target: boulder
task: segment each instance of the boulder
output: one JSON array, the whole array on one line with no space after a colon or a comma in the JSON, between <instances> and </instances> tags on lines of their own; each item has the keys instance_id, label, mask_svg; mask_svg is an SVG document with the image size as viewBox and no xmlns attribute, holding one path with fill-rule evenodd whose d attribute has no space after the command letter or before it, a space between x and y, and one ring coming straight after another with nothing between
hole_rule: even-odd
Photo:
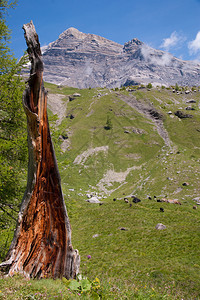
<instances>
[{"instance_id":1,"label":"boulder","mask_svg":"<svg viewBox=\"0 0 200 300\"><path fill-rule=\"evenodd\" d=\"M81 94L79 93L75 93L74 92L73 97L81 97Z\"/></svg>"},{"instance_id":2,"label":"boulder","mask_svg":"<svg viewBox=\"0 0 200 300\"><path fill-rule=\"evenodd\" d=\"M187 109L185 110L195 110L193 107L189 106L185 108Z\"/></svg>"},{"instance_id":3,"label":"boulder","mask_svg":"<svg viewBox=\"0 0 200 300\"><path fill-rule=\"evenodd\" d=\"M179 110L177 111L173 114L176 114L174 115L181 119L186 118L193 118L193 115L183 113L183 112Z\"/></svg>"},{"instance_id":4,"label":"boulder","mask_svg":"<svg viewBox=\"0 0 200 300\"><path fill-rule=\"evenodd\" d=\"M157 199L157 202L165 202L160 199Z\"/></svg>"},{"instance_id":5,"label":"boulder","mask_svg":"<svg viewBox=\"0 0 200 300\"><path fill-rule=\"evenodd\" d=\"M124 198L124 202L127 203L129 203L129 200L126 198Z\"/></svg>"},{"instance_id":6,"label":"boulder","mask_svg":"<svg viewBox=\"0 0 200 300\"><path fill-rule=\"evenodd\" d=\"M70 96L69 97L69 101L73 101L75 98L76 97Z\"/></svg>"},{"instance_id":7,"label":"boulder","mask_svg":"<svg viewBox=\"0 0 200 300\"><path fill-rule=\"evenodd\" d=\"M122 227L118 228L123 231L128 231L128 228Z\"/></svg>"},{"instance_id":8,"label":"boulder","mask_svg":"<svg viewBox=\"0 0 200 300\"><path fill-rule=\"evenodd\" d=\"M161 223L159 223L154 227L158 230L161 230L166 229L166 226Z\"/></svg>"},{"instance_id":9,"label":"boulder","mask_svg":"<svg viewBox=\"0 0 200 300\"><path fill-rule=\"evenodd\" d=\"M85 200L90 203L95 203L99 204L102 202L100 201L99 200L96 196L92 196L94 197L89 198L91 199Z\"/></svg>"},{"instance_id":10,"label":"boulder","mask_svg":"<svg viewBox=\"0 0 200 300\"><path fill-rule=\"evenodd\" d=\"M95 238L99 237L99 234L95 234L91 237Z\"/></svg>"},{"instance_id":11,"label":"boulder","mask_svg":"<svg viewBox=\"0 0 200 300\"><path fill-rule=\"evenodd\" d=\"M74 117L75 116L71 114L67 114L66 118L68 118L73 119Z\"/></svg>"},{"instance_id":12,"label":"boulder","mask_svg":"<svg viewBox=\"0 0 200 300\"><path fill-rule=\"evenodd\" d=\"M131 198L133 198L132 202L134 203L138 203L142 201L138 198L134 196L131 196Z\"/></svg>"},{"instance_id":13,"label":"boulder","mask_svg":"<svg viewBox=\"0 0 200 300\"><path fill-rule=\"evenodd\" d=\"M158 201L157 199L157 202L164 202L173 204L177 204L181 205L181 202L176 199L170 199L162 198L162 199Z\"/></svg>"},{"instance_id":14,"label":"boulder","mask_svg":"<svg viewBox=\"0 0 200 300\"><path fill-rule=\"evenodd\" d=\"M162 114L157 111L156 110L152 108L153 109L149 109L148 111L153 118L157 120L162 120L163 118Z\"/></svg>"},{"instance_id":15,"label":"boulder","mask_svg":"<svg viewBox=\"0 0 200 300\"><path fill-rule=\"evenodd\" d=\"M132 132L136 134L145 134L146 133L145 130L137 128L132 128Z\"/></svg>"},{"instance_id":16,"label":"boulder","mask_svg":"<svg viewBox=\"0 0 200 300\"><path fill-rule=\"evenodd\" d=\"M192 199L194 200L192 201L195 201L199 206L200 204L200 197L196 197Z\"/></svg>"},{"instance_id":17,"label":"boulder","mask_svg":"<svg viewBox=\"0 0 200 300\"><path fill-rule=\"evenodd\" d=\"M196 103L196 100L191 99L191 100L186 101L186 103Z\"/></svg>"},{"instance_id":18,"label":"boulder","mask_svg":"<svg viewBox=\"0 0 200 300\"><path fill-rule=\"evenodd\" d=\"M130 134L130 131L126 130L125 129L124 133Z\"/></svg>"}]
</instances>

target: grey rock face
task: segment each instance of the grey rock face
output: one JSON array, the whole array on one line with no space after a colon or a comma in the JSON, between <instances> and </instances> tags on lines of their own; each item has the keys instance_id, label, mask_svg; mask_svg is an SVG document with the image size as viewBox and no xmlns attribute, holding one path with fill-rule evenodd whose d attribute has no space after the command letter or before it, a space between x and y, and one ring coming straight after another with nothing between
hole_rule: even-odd
<instances>
[{"instance_id":1,"label":"grey rock face","mask_svg":"<svg viewBox=\"0 0 200 300\"><path fill-rule=\"evenodd\" d=\"M44 77L45 81L61 85L66 85L79 88L100 87L118 87L122 85L127 85L141 83L146 84L150 82L154 84L163 85L161 84L170 85L174 84L185 85L198 85L200 80L200 65L195 63L180 60L174 57L170 54L163 51L153 49L137 39L132 40L123 46L119 44L96 35L83 33L74 28L69 28L61 34L57 40L51 43L44 49L43 56L45 67Z\"/></svg>"}]
</instances>

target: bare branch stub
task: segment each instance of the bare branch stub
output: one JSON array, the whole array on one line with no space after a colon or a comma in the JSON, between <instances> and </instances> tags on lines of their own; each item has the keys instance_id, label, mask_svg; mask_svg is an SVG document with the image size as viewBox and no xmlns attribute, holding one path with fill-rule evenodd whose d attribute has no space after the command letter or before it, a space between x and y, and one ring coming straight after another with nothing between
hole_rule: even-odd
<instances>
[{"instance_id":1,"label":"bare branch stub","mask_svg":"<svg viewBox=\"0 0 200 300\"><path fill-rule=\"evenodd\" d=\"M43 63L39 40L32 21L23 26L31 66L30 76L27 87L24 94L23 103L27 118L28 136L29 158L27 186L25 194L23 199L13 240L7 255L7 260L0 265L2 267L7 267L9 275L13 275L15 272L22 273L27 277L39 278L50 277L58 277L75 278L79 270L80 258L77 250L73 250L71 243L71 229L61 188L60 178L50 134L47 113L47 93L44 88L43 81Z\"/></svg>"}]
</instances>

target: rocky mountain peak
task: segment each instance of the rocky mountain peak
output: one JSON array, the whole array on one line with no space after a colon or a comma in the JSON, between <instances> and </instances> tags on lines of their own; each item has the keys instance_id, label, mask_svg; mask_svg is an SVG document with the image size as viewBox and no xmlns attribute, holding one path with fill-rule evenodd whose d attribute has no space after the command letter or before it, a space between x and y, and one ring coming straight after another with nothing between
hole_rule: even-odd
<instances>
[{"instance_id":1,"label":"rocky mountain peak","mask_svg":"<svg viewBox=\"0 0 200 300\"><path fill-rule=\"evenodd\" d=\"M103 37L93 34L88 34L80 32L78 29L71 27L64 31L55 42L49 44L49 47L46 48L44 54L45 55L49 54L49 51L51 51L56 48L56 49L60 48L65 49L65 53L66 52L72 51L82 53L88 52L92 52L104 54L111 55L121 54L123 51L123 46L117 43L111 41Z\"/></svg>"},{"instance_id":2,"label":"rocky mountain peak","mask_svg":"<svg viewBox=\"0 0 200 300\"><path fill-rule=\"evenodd\" d=\"M50 44L44 50L43 56L45 67L44 79L49 82L81 88L96 87L117 87L128 84L145 84L150 82L155 85L175 85L176 83L180 85L199 85L200 77L200 66L194 63L183 61L174 57L169 53L151 48L140 40L135 38L128 42L123 46L98 35L82 33L78 29L71 27L64 31L57 40Z\"/></svg>"},{"instance_id":3,"label":"rocky mountain peak","mask_svg":"<svg viewBox=\"0 0 200 300\"><path fill-rule=\"evenodd\" d=\"M140 39L134 38L132 40L126 43L127 44L131 45L135 45L140 46L144 44L144 43L139 40Z\"/></svg>"},{"instance_id":4,"label":"rocky mountain peak","mask_svg":"<svg viewBox=\"0 0 200 300\"><path fill-rule=\"evenodd\" d=\"M138 50L145 44L136 38L135 38L130 41L125 43L123 49L123 51L128 53L137 51Z\"/></svg>"},{"instance_id":5,"label":"rocky mountain peak","mask_svg":"<svg viewBox=\"0 0 200 300\"><path fill-rule=\"evenodd\" d=\"M86 34L81 32L77 29L73 27L71 27L69 28L62 33L59 37L59 39L63 39L67 38L72 37L79 39L83 39L88 35Z\"/></svg>"}]
</instances>

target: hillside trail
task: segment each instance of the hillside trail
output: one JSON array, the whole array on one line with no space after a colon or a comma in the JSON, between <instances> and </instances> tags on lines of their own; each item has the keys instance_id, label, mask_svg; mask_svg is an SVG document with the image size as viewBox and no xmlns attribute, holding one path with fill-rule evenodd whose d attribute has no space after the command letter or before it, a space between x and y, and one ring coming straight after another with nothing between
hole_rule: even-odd
<instances>
[{"instance_id":1,"label":"hillside trail","mask_svg":"<svg viewBox=\"0 0 200 300\"><path fill-rule=\"evenodd\" d=\"M73 163L75 164L79 164L84 165L84 164L88 158L89 157L93 155L98 153L99 152L108 152L109 147L107 146L100 146L102 147L90 148L88 149L76 157Z\"/></svg>"},{"instance_id":2,"label":"hillside trail","mask_svg":"<svg viewBox=\"0 0 200 300\"><path fill-rule=\"evenodd\" d=\"M116 93L119 98L131 107L136 110L140 113L142 114L154 123L155 126L157 131L160 136L164 141L166 146L170 148L171 150L172 146L172 143L166 130L164 127L162 118L158 111L156 110L154 106L147 103L141 102L136 99L136 97L132 96L128 96L117 93Z\"/></svg>"}]
</instances>

